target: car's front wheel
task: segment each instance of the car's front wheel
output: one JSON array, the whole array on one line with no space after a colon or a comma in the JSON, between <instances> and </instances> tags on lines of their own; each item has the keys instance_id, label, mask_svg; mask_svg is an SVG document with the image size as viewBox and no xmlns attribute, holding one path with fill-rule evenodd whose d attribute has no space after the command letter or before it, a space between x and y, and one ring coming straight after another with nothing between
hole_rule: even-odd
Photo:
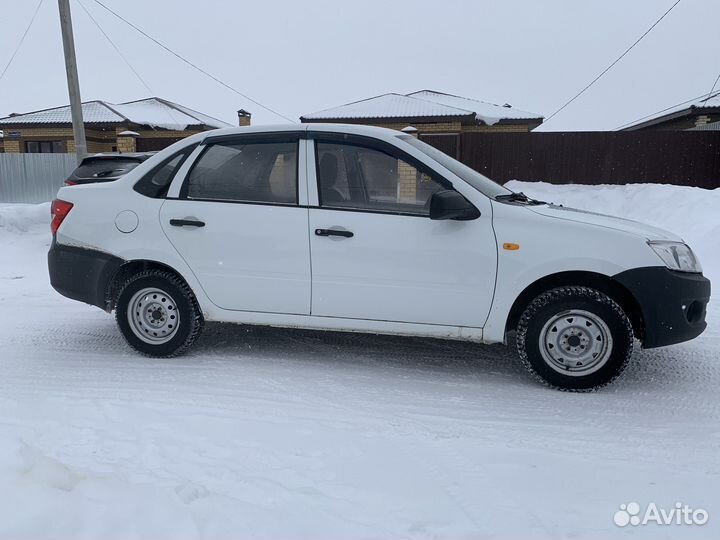
<instances>
[{"instance_id":1,"label":"car's front wheel","mask_svg":"<svg viewBox=\"0 0 720 540\"><path fill-rule=\"evenodd\" d=\"M521 316L517 327L516 342L520 359L530 372L547 385L564 390L585 391L602 387L616 378L625 368L632 352L633 334L631 323L622 308L609 296L592 288L577 286L569 286L549 290L536 297L527 307Z\"/></svg>"},{"instance_id":2,"label":"car's front wheel","mask_svg":"<svg viewBox=\"0 0 720 540\"><path fill-rule=\"evenodd\" d=\"M168 271L152 269L141 272L129 278L122 286L116 304L116 319L119 327L128 344L142 354L155 357L169 357L181 354L187 350L200 335L204 323L201 311L194 295L186 283L174 274Z\"/></svg>"}]
</instances>

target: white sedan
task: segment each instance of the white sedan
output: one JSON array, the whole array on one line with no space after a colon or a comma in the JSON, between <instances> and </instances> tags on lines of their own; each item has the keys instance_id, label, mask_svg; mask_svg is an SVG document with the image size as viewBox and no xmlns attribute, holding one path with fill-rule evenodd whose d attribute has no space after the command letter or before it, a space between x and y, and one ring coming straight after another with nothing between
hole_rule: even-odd
<instances>
[{"instance_id":1,"label":"white sedan","mask_svg":"<svg viewBox=\"0 0 720 540\"><path fill-rule=\"evenodd\" d=\"M705 311L711 289L692 250L675 235L637 222L551 205L510 191L407 133L365 126L311 124L222 129L195 135L164 149L115 182L63 187L52 205L54 238L49 255L50 280L59 293L115 313L119 328L132 348L151 357L182 354L198 337L206 321L410 335L515 344L521 360L542 383L564 390L588 390L607 384L621 373L630 358L635 336L648 349L692 339L705 329Z\"/></svg>"}]
</instances>

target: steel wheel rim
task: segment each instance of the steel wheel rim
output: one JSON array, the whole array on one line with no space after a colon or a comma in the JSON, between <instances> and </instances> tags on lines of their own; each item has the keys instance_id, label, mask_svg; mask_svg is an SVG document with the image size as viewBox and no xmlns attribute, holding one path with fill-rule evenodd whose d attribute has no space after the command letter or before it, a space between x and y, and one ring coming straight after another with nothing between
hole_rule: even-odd
<instances>
[{"instance_id":1,"label":"steel wheel rim","mask_svg":"<svg viewBox=\"0 0 720 540\"><path fill-rule=\"evenodd\" d=\"M177 332L180 321L180 317L175 301L168 293L157 288L145 288L135 293L128 304L127 316L131 329L137 338L149 344L164 344L171 340Z\"/></svg>"},{"instance_id":2,"label":"steel wheel rim","mask_svg":"<svg viewBox=\"0 0 720 540\"><path fill-rule=\"evenodd\" d=\"M612 336L609 328L603 320L595 314L582 310L569 310L557 314L549 319L540 332L539 343L540 352L547 365L556 371L565 375L578 377L588 375L597 371L605 365L612 354L613 344Z\"/></svg>"}]
</instances>

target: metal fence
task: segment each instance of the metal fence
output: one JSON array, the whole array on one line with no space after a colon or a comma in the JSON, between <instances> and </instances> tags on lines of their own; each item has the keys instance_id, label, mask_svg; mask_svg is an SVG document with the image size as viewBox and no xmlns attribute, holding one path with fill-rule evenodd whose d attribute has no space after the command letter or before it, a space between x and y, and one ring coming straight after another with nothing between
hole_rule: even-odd
<instances>
[{"instance_id":1,"label":"metal fence","mask_svg":"<svg viewBox=\"0 0 720 540\"><path fill-rule=\"evenodd\" d=\"M597 184L662 183L701 187L711 189L720 187L720 132L702 131L636 131L632 132L543 132L521 133L464 133L459 136L424 135L420 138L500 183L513 179L557 183Z\"/></svg>"},{"instance_id":2,"label":"metal fence","mask_svg":"<svg viewBox=\"0 0 720 540\"><path fill-rule=\"evenodd\" d=\"M6 153L0 153L0 203L38 203L52 200L64 181L76 166L76 154L64 154L22 153L18 154Z\"/></svg>"}]
</instances>

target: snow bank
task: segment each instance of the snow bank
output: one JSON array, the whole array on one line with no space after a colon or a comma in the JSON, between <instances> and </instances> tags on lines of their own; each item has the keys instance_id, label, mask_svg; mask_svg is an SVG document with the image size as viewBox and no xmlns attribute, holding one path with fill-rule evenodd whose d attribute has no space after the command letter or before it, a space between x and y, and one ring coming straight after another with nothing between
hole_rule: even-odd
<instances>
[{"instance_id":1,"label":"snow bank","mask_svg":"<svg viewBox=\"0 0 720 540\"><path fill-rule=\"evenodd\" d=\"M592 186L568 184L554 185L543 182L532 182L510 181L504 186L514 191L521 191L531 197L562 205L626 218L662 228L679 235L688 243L699 257L705 273L712 281L720 281L720 253L717 247L720 236L720 189L708 190L700 188L660 184L604 185Z\"/></svg>"},{"instance_id":2,"label":"snow bank","mask_svg":"<svg viewBox=\"0 0 720 540\"><path fill-rule=\"evenodd\" d=\"M50 221L50 202L39 204L22 204L0 205L0 232L4 231L19 232L27 232L33 229L48 225Z\"/></svg>"}]
</instances>

